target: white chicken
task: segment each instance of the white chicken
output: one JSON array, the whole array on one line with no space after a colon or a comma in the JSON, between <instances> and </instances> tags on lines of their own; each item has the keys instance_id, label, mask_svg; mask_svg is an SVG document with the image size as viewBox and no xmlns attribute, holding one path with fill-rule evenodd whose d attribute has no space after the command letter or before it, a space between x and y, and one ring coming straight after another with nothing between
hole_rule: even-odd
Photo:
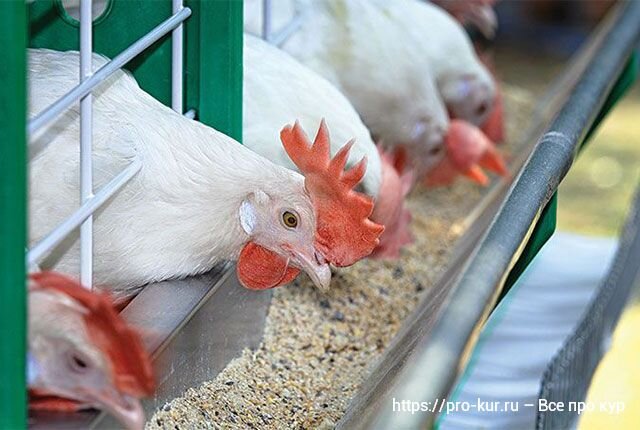
<instances>
[{"instance_id":1,"label":"white chicken","mask_svg":"<svg viewBox=\"0 0 640 430\"><path fill-rule=\"evenodd\" d=\"M373 134L383 139L387 145L404 144L421 140L419 136L424 132L433 139L444 134L448 125L443 102L454 118L466 120L478 126L483 125L492 111L496 94L496 86L492 76L476 55L470 40L461 25L439 7L417 0L395 0L391 2L380 0L281 0L273 3L272 19L280 25L292 17L296 10L303 18L303 24L283 46L286 51L338 85L354 104ZM245 29L258 34L261 30L261 1L255 0L245 5ZM429 77L433 78L437 86L436 92ZM421 147L431 149L430 144Z\"/></svg>"},{"instance_id":2,"label":"white chicken","mask_svg":"<svg viewBox=\"0 0 640 430\"><path fill-rule=\"evenodd\" d=\"M366 173L361 183L363 192L375 199L375 206L370 219L386 227L380 239L380 244L375 255L379 257L397 257L401 247L411 241L408 223L410 216L403 202L412 180L412 175L408 173L400 177L390 162L381 163L381 156L367 129L350 103L332 84L282 51L247 33L244 39L244 60L243 145L276 163L294 169L296 168L277 138L281 124L293 117L298 118L303 128L308 129L313 127L324 118L331 130L333 139L330 153L334 154L341 148L336 142L344 142L351 138L355 139L346 166L351 167L364 157L368 160Z\"/></svg>"},{"instance_id":3,"label":"white chicken","mask_svg":"<svg viewBox=\"0 0 640 430\"><path fill-rule=\"evenodd\" d=\"M322 0L318 1L294 0L273 2L275 20L281 23L292 10L297 10L302 14L303 24L282 47L301 62L326 78L338 87L352 103L375 138L388 147L402 145L406 147L416 165L419 175L437 163L444 155L443 140L448 124L447 112L435 85L435 81L430 72L429 57L415 55L415 42L407 31L403 17L390 14L394 9L384 6L395 2L381 2L361 0ZM254 32L259 31L255 24L259 22L254 16L260 12L254 1L245 6L246 30Z\"/></svg>"},{"instance_id":4,"label":"white chicken","mask_svg":"<svg viewBox=\"0 0 640 430\"><path fill-rule=\"evenodd\" d=\"M152 394L156 386L150 359L137 332L126 324L106 295L83 288L78 282L56 273L46 272L31 274L29 282L29 307L28 366L29 410L36 411L69 412L90 408L104 409L115 416L129 429L142 429L144 422L144 414L138 398Z\"/></svg>"},{"instance_id":5,"label":"white chicken","mask_svg":"<svg viewBox=\"0 0 640 430\"><path fill-rule=\"evenodd\" d=\"M244 286L257 289L269 288L291 281L303 268L317 286L326 287L330 281L329 263L339 266L351 265L374 249L383 228L368 219L373 205L371 199L351 190L364 174L364 163L343 173L340 156L329 162L327 131L321 128L316 145L311 146L300 128L284 128L282 137L288 153L304 175L274 164L213 129L175 113L142 90L131 76L119 70L94 91L93 137L94 187L100 187L137 157L143 165L141 171L97 213L94 223L94 282L130 294L133 288L150 282L202 273L224 260L238 260L237 273ZM72 108L30 140L36 142L41 139L51 143L30 164L30 242L37 242L74 210L78 203L78 108ZM78 53L31 49L29 53L30 115L39 112L73 87L77 80ZM72 237L41 265L69 273L77 273L79 261L77 237ZM94 65L101 66L107 60L95 54Z\"/></svg>"},{"instance_id":6,"label":"white chicken","mask_svg":"<svg viewBox=\"0 0 640 430\"><path fill-rule=\"evenodd\" d=\"M414 41L414 55L423 56L428 59L429 67L434 77L443 100L450 112L452 117L468 121L477 126L483 126L492 110L496 96L496 85L493 77L477 56L470 39L462 26L444 10L430 3L417 0L396 0L388 3L385 7L390 9L392 14L403 19L406 31L411 33Z\"/></svg>"}]
</instances>

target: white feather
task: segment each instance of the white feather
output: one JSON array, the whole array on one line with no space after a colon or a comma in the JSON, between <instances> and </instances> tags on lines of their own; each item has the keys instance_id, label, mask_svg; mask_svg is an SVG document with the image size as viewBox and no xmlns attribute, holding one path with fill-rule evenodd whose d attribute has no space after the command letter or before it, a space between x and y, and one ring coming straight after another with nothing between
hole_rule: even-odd
<instances>
[{"instance_id":1,"label":"white feather","mask_svg":"<svg viewBox=\"0 0 640 430\"><path fill-rule=\"evenodd\" d=\"M136 157L143 163L142 171L96 214L94 222L94 283L125 289L168 278L185 276L206 271L219 261L234 258L247 238L239 222L238 210L242 201L251 193L258 189L296 205L311 205L303 187L303 177L296 172L277 166L215 130L177 114L140 89L133 77L119 71L94 91L93 143L94 189L101 187ZM76 105L32 139L52 141L30 164L30 244L43 238L79 205L78 181L79 133L78 107ZM78 53L43 50L29 50L30 117L38 113L78 83ZM73 274L79 271L77 234L65 242L41 266ZM97 68L106 61L95 55L94 64Z\"/></svg>"},{"instance_id":2,"label":"white feather","mask_svg":"<svg viewBox=\"0 0 640 430\"><path fill-rule=\"evenodd\" d=\"M390 4L396 2L356 0L284 0L273 3L276 11L292 2L303 15L304 22L299 30L284 44L283 49L307 66L331 81L348 97L374 136L381 139L388 145L410 141L415 124L427 120L434 129L445 130L448 123L446 111L438 93L427 59L415 54L415 44L405 29L406 23L402 16L394 15Z\"/></svg>"},{"instance_id":3,"label":"white feather","mask_svg":"<svg viewBox=\"0 0 640 430\"><path fill-rule=\"evenodd\" d=\"M356 142L351 149L347 165L348 167L367 157L367 168L362 184L364 192L374 197L377 196L381 181L381 167L380 156L368 130L353 107L340 91L329 82L282 51L253 36L245 35L244 48L244 99L243 144L263 156L288 168L295 169L294 165L279 142L279 132L284 124L291 124L297 119L312 140L323 117L326 120L331 138L331 154L335 154L346 142L355 137Z\"/></svg>"},{"instance_id":4,"label":"white feather","mask_svg":"<svg viewBox=\"0 0 640 430\"><path fill-rule=\"evenodd\" d=\"M490 97L495 91L495 84L489 72L477 57L475 50L464 28L448 13L441 8L428 2L417 0L396 0L388 3L394 14L404 17L406 29L414 40L415 54L427 58L432 71L444 100L447 104L464 98L459 94L450 94L448 83L458 80L465 76L472 77L479 83L488 87L491 92Z\"/></svg>"}]
</instances>

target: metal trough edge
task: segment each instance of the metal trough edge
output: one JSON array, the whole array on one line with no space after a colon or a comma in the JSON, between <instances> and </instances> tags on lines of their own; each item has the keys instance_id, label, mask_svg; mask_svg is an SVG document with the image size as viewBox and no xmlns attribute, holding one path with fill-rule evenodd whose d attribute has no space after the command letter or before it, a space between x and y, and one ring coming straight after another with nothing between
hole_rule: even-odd
<instances>
[{"instance_id":1,"label":"metal trough edge","mask_svg":"<svg viewBox=\"0 0 640 430\"><path fill-rule=\"evenodd\" d=\"M148 419L159 408L172 399L184 393L188 388L195 387L212 379L246 348L255 349L262 340L265 322L272 295L269 290L257 292L241 287L235 275L235 265L227 264L202 275L176 280L171 280L148 285L132 300L122 312L123 317L143 333L145 345L152 354L159 387L154 396L144 401L143 406ZM106 414L94 411L71 414L47 414L41 413L30 416L29 425L31 429L111 429L122 427Z\"/></svg>"},{"instance_id":2,"label":"metal trough edge","mask_svg":"<svg viewBox=\"0 0 640 430\"><path fill-rule=\"evenodd\" d=\"M484 209L467 232L459 242L449 268L405 323L358 393L337 425L337 429L408 429L431 428L438 414L429 411L413 414L394 413L391 406L394 398L433 402L447 397L458 375L463 369L476 341L480 329L497 300L508 273L520 254L542 210L571 166L580 144L599 112L640 36L640 2L630 1L619 4L601 25L589 42L576 56L561 79L554 85L533 118L538 132L528 138L536 144L510 188L504 186L489 193Z\"/></svg>"}]
</instances>

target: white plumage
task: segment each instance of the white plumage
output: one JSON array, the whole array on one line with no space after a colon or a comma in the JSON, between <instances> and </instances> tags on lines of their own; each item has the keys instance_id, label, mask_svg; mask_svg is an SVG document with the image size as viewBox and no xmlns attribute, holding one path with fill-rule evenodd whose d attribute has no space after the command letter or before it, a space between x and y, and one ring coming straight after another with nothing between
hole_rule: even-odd
<instances>
[{"instance_id":1,"label":"white plumage","mask_svg":"<svg viewBox=\"0 0 640 430\"><path fill-rule=\"evenodd\" d=\"M356 0L285 1L274 2L276 21L281 22L296 9L303 14L303 25L284 45L283 49L308 66L331 81L348 97L374 136L388 146L403 144L419 159L421 167L428 168L442 157L442 140L448 124L447 114L432 77L428 58L416 54L416 43L411 33L406 31L406 18L390 5L396 2ZM260 30L255 15L250 17L252 4L246 4L246 30L255 32ZM253 14L257 14L259 9L253 7Z\"/></svg>"},{"instance_id":2,"label":"white plumage","mask_svg":"<svg viewBox=\"0 0 640 430\"><path fill-rule=\"evenodd\" d=\"M94 283L125 289L155 281L205 272L219 261L236 258L241 248L250 238L240 225L238 211L242 202L256 193L271 198L274 213L260 214L273 219L277 231L280 206L294 208L307 226L304 232L312 248L315 221L313 208L300 174L274 164L213 129L177 114L140 89L132 77L119 70L94 91L94 124L93 141L94 185L97 190L136 157L144 164L139 174L96 214L94 226ZM78 164L79 110L75 106L31 139L50 141L50 145L30 163L30 241L33 245L79 206ZM76 84L78 72L78 53L31 49L29 56L30 117L44 109ZM73 274L78 272L79 260L77 234L65 242L42 266ZM105 58L94 55L94 63L97 68L106 62Z\"/></svg>"},{"instance_id":3,"label":"white plumage","mask_svg":"<svg viewBox=\"0 0 640 430\"><path fill-rule=\"evenodd\" d=\"M494 79L478 58L470 39L461 24L445 11L439 7L430 3L417 0L395 0L388 3L394 15L403 17L405 24L404 29L411 34L414 41L414 55L423 56L428 60L429 67L437 83L438 89L445 103L452 113L453 117L466 120L480 126L485 121L491 110L496 91Z\"/></svg>"},{"instance_id":4,"label":"white plumage","mask_svg":"<svg viewBox=\"0 0 640 430\"><path fill-rule=\"evenodd\" d=\"M244 83L243 120L243 144L254 151L274 162L292 169L297 169L280 143L278 137L281 126L295 118L299 120L305 130L315 130L323 117L331 132L331 153L335 154L348 140L355 138L355 143L351 149L347 166L351 166L360 161L363 157L367 157L367 170L362 182L364 192L373 197L377 197L381 181L381 169L380 156L367 128L347 99L327 80L301 64L284 52L251 35L244 35Z\"/></svg>"}]
</instances>

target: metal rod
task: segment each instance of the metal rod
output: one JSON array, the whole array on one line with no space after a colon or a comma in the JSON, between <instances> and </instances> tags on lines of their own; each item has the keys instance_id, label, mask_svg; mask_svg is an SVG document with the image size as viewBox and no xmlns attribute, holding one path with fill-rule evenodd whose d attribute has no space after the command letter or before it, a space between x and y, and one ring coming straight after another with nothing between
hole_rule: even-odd
<instances>
[{"instance_id":1,"label":"metal rod","mask_svg":"<svg viewBox=\"0 0 640 430\"><path fill-rule=\"evenodd\" d=\"M183 24L181 23L172 31L172 64L171 68L172 72L171 82L172 88L172 109L182 115L183 109ZM182 0L172 0L172 13L175 15L183 9L183 4Z\"/></svg>"},{"instance_id":2,"label":"metal rod","mask_svg":"<svg viewBox=\"0 0 640 430\"><path fill-rule=\"evenodd\" d=\"M271 32L272 22L272 5L271 0L263 0L262 9L262 37L264 41L269 41Z\"/></svg>"},{"instance_id":3,"label":"metal rod","mask_svg":"<svg viewBox=\"0 0 640 430\"><path fill-rule=\"evenodd\" d=\"M92 152L92 96L90 92L80 99L80 198L81 204L85 203L93 197ZM87 81L92 76L92 0L81 0L80 7L80 83ZM81 226L80 233L80 280L82 285L90 289L92 285L93 255L93 216L88 216Z\"/></svg>"},{"instance_id":4,"label":"metal rod","mask_svg":"<svg viewBox=\"0 0 640 430\"><path fill-rule=\"evenodd\" d=\"M184 116L190 119L195 119L196 115L196 113L195 109L189 109L188 111L184 113Z\"/></svg>"},{"instance_id":5,"label":"metal rod","mask_svg":"<svg viewBox=\"0 0 640 430\"><path fill-rule=\"evenodd\" d=\"M142 164L139 160L135 160L113 179L99 190L93 197L89 199L69 217L30 250L28 254L28 265L38 264L57 246L75 229L79 226L140 171Z\"/></svg>"},{"instance_id":6,"label":"metal rod","mask_svg":"<svg viewBox=\"0 0 640 430\"><path fill-rule=\"evenodd\" d=\"M37 115L29 122L28 129L29 135L33 136L40 128L49 123L73 104L86 95L113 73L119 69L140 53L162 37L174 29L191 15L191 9L185 7L181 11L164 21L117 56L98 70L88 79L75 87L57 101ZM35 148L30 150L30 158L32 158L43 148Z\"/></svg>"},{"instance_id":7,"label":"metal rod","mask_svg":"<svg viewBox=\"0 0 640 430\"><path fill-rule=\"evenodd\" d=\"M286 25L271 36L270 34L268 41L274 45L280 47L298 30L304 21L304 17L302 13L297 13Z\"/></svg>"},{"instance_id":8,"label":"metal rod","mask_svg":"<svg viewBox=\"0 0 640 430\"><path fill-rule=\"evenodd\" d=\"M374 408L360 414L353 413L339 423L338 428L388 429L393 428L431 428L437 414L430 411L414 414L393 412L393 399L430 402L441 401L447 398L459 371L463 368L475 343L482 324L495 304L508 274L520 255L537 219L571 166L579 147L596 118L640 37L640 2L630 1L619 5L609 18L607 24L599 29L607 36L597 41L597 48L588 66L573 88L562 108L539 140L531 156L509 191L503 204L460 276L456 279L431 331L422 331L414 341L410 357L394 379L388 382Z\"/></svg>"}]
</instances>

